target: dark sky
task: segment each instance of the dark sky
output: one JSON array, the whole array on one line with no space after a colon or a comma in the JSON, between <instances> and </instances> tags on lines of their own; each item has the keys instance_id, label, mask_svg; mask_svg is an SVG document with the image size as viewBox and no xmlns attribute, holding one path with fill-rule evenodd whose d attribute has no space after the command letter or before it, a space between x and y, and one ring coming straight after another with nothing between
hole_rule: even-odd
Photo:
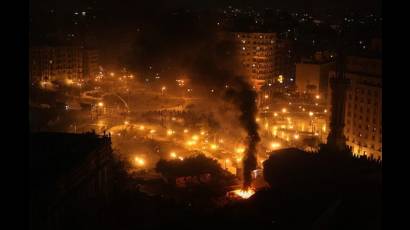
<instances>
[{"instance_id":1,"label":"dark sky","mask_svg":"<svg viewBox=\"0 0 410 230\"><path fill-rule=\"evenodd\" d=\"M381 4L381 0L171 0L120 0L122 1L114 0L69 0L71 1L63 0L31 0L30 2L32 6L39 7L49 7L53 5L57 5L62 9L69 9L73 7L80 7L85 4L94 2L106 9L134 9L137 11L147 9L159 10L181 8L210 8L225 7L229 5L236 7L243 7L247 6L260 7L264 8L269 7L276 8L303 9L332 8L346 8L346 7L354 9L361 8L380 8Z\"/></svg>"}]
</instances>

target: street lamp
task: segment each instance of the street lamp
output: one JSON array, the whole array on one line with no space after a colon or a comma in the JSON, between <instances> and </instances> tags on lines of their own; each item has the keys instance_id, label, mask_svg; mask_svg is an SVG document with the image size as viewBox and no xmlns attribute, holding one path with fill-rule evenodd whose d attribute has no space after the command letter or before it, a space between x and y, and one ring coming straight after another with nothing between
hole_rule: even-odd
<instances>
[{"instance_id":1,"label":"street lamp","mask_svg":"<svg viewBox=\"0 0 410 230\"><path fill-rule=\"evenodd\" d=\"M225 159L225 171L227 168L227 163L231 162L230 161L229 159Z\"/></svg>"}]
</instances>

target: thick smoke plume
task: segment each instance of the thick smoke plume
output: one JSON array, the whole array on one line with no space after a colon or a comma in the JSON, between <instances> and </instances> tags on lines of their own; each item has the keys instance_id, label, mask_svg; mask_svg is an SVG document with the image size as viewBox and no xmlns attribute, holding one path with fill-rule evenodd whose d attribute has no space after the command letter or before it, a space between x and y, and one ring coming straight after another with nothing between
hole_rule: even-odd
<instances>
[{"instance_id":1,"label":"thick smoke plume","mask_svg":"<svg viewBox=\"0 0 410 230\"><path fill-rule=\"evenodd\" d=\"M240 114L239 118L242 126L247 131L248 145L246 152L246 155L243 161L244 170L243 172L244 182L243 186L245 190L250 187L251 183L251 174L252 170L256 169L256 146L260 139L258 132L258 126L256 122L257 107L255 102L257 97L256 92L252 88L250 84L242 77L235 77L234 80L236 86L226 91L226 98L231 101L234 105L238 107Z\"/></svg>"},{"instance_id":2,"label":"thick smoke plume","mask_svg":"<svg viewBox=\"0 0 410 230\"><path fill-rule=\"evenodd\" d=\"M200 96L209 97L209 101L217 106L222 105L218 101L230 102L238 111L240 124L247 134L248 146L244 160L244 188L249 187L251 182L251 171L256 168L256 146L260 139L258 132L258 126L255 120L257 111L256 102L256 93L244 74L240 63L237 59L235 53L236 47L230 38L226 39L221 32L217 30L215 20L205 21L198 17L185 12L179 12L166 16L162 16L160 22L154 25L145 25L139 34L130 58L130 69L134 68L137 72L145 77L155 72L160 72L162 81L175 82L176 78L182 74L186 75L191 81L195 92L200 92ZM209 95L211 89L216 93Z\"/></svg>"}]
</instances>

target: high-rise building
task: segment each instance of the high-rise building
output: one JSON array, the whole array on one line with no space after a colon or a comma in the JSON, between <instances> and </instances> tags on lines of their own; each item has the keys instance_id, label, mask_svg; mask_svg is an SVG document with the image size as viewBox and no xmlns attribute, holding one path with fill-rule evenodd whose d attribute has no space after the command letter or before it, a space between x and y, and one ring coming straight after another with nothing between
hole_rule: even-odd
<instances>
[{"instance_id":1,"label":"high-rise building","mask_svg":"<svg viewBox=\"0 0 410 230\"><path fill-rule=\"evenodd\" d=\"M294 84L295 74L295 63L293 62L293 58L292 45L290 41L285 39L279 39L276 46L275 65L275 76L277 80L282 75L283 81Z\"/></svg>"},{"instance_id":2,"label":"high-rise building","mask_svg":"<svg viewBox=\"0 0 410 230\"><path fill-rule=\"evenodd\" d=\"M378 159L382 159L382 87L381 60L376 58L358 57L348 57L346 63L346 78L350 80L350 85L347 91L345 106L345 120L344 133L346 137L346 144L351 147L354 155L364 155ZM330 75L331 78L335 76L335 72L331 72Z\"/></svg>"},{"instance_id":3,"label":"high-rise building","mask_svg":"<svg viewBox=\"0 0 410 230\"><path fill-rule=\"evenodd\" d=\"M329 72L335 68L335 62L324 61L322 62L314 60L302 60L302 62L296 64L296 85L298 93L306 93L314 95L320 94L323 98L327 98L328 94L328 90Z\"/></svg>"},{"instance_id":4,"label":"high-rise building","mask_svg":"<svg viewBox=\"0 0 410 230\"><path fill-rule=\"evenodd\" d=\"M237 46L237 50L240 60L244 66L248 76L253 83L255 88L258 89L267 82L272 81L275 77L275 57L276 53L277 33L247 32L235 32L230 34L232 38Z\"/></svg>"},{"instance_id":5,"label":"high-rise building","mask_svg":"<svg viewBox=\"0 0 410 230\"><path fill-rule=\"evenodd\" d=\"M83 78L83 53L81 47L73 46L64 46L54 47L46 46L44 47L34 47L30 48L29 66L30 68L30 79L32 82L43 81L50 81L72 79L79 79Z\"/></svg>"},{"instance_id":6,"label":"high-rise building","mask_svg":"<svg viewBox=\"0 0 410 230\"><path fill-rule=\"evenodd\" d=\"M88 78L89 79L94 77L97 76L97 75L99 71L98 52L96 49L92 49L86 48L83 51L83 74L84 78Z\"/></svg>"}]
</instances>

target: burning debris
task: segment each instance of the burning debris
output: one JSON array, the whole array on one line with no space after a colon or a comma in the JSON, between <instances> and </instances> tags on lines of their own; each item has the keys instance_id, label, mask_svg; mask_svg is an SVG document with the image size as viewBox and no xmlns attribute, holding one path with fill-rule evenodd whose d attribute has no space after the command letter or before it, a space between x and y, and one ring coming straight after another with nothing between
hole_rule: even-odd
<instances>
[{"instance_id":1,"label":"burning debris","mask_svg":"<svg viewBox=\"0 0 410 230\"><path fill-rule=\"evenodd\" d=\"M237 199L248 199L253 195L255 194L255 190L253 188L249 187L248 189L244 189L242 188L233 190L227 193L227 197L234 200Z\"/></svg>"},{"instance_id":2,"label":"burning debris","mask_svg":"<svg viewBox=\"0 0 410 230\"><path fill-rule=\"evenodd\" d=\"M247 190L240 189L232 191L235 192L233 193L240 197L244 199L247 199L251 197L255 192L252 188L248 188Z\"/></svg>"}]
</instances>

